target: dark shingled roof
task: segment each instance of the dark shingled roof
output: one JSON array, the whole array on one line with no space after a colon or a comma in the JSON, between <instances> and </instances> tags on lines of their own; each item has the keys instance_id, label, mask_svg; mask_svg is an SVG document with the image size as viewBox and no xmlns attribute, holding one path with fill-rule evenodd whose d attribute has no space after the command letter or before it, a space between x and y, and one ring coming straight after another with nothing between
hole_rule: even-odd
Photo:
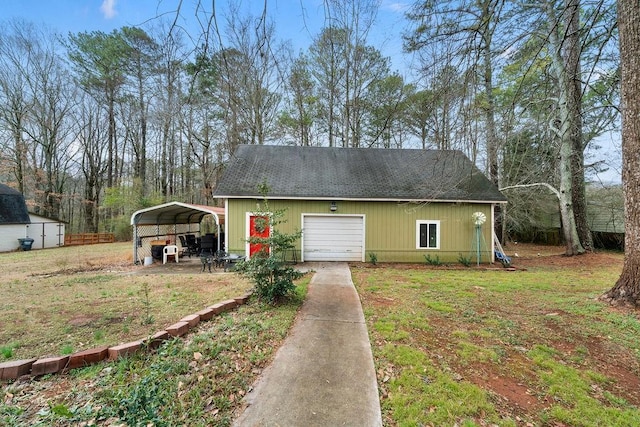
<instances>
[{"instance_id":1,"label":"dark shingled roof","mask_svg":"<svg viewBox=\"0 0 640 427\"><path fill-rule=\"evenodd\" d=\"M228 165L214 193L215 197L232 198L248 198L261 197L257 186L265 181L269 187L268 198L317 199L419 201L451 201L506 202L506 198L497 189L461 151L452 150L381 149L251 145L240 145Z\"/></svg>"},{"instance_id":2,"label":"dark shingled roof","mask_svg":"<svg viewBox=\"0 0 640 427\"><path fill-rule=\"evenodd\" d=\"M16 190L4 184L0 184L0 224L30 224L30 219L23 195Z\"/></svg>"}]
</instances>

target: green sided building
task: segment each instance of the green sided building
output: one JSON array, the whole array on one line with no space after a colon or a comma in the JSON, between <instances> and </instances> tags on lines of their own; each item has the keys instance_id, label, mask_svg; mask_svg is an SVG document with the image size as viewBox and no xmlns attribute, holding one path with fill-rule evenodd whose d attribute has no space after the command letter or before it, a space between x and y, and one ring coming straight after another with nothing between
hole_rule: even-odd
<instances>
[{"instance_id":1,"label":"green sided building","mask_svg":"<svg viewBox=\"0 0 640 427\"><path fill-rule=\"evenodd\" d=\"M374 254L379 262L424 262L426 256L445 262L456 262L460 255L482 262L494 262L493 228L495 205L507 202L506 198L461 151L452 150L383 149L248 145L240 145L232 156L213 195L224 200L225 212L225 246L228 252L252 256L248 239L257 233L254 223L263 200L258 187L267 183L269 207L274 210L286 209L286 223L280 225L280 231L286 233L302 229L302 236L291 257L299 261L366 261L368 254Z\"/></svg>"}]
</instances>

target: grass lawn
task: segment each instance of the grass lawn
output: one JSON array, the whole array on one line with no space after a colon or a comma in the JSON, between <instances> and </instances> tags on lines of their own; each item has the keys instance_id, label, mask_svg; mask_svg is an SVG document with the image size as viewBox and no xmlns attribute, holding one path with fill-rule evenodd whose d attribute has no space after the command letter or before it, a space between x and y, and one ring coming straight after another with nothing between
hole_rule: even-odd
<instances>
[{"instance_id":1,"label":"grass lawn","mask_svg":"<svg viewBox=\"0 0 640 427\"><path fill-rule=\"evenodd\" d=\"M514 426L637 426L640 419L640 324L638 311L612 308L598 301L598 297L615 283L622 266L623 254L599 253L570 258L541 252L550 249L519 247L521 257L514 260L517 271L492 270L451 266L456 268L409 265L352 266L354 281L362 299L374 353L385 425L416 426L483 426L487 425Z\"/></svg>"},{"instance_id":2,"label":"grass lawn","mask_svg":"<svg viewBox=\"0 0 640 427\"><path fill-rule=\"evenodd\" d=\"M622 268L623 255L604 252L571 258L561 257L562 248L520 246L515 271L471 267L388 264L352 264L353 279L362 300L374 354L385 426L637 426L640 418L640 324L638 311L608 307L596 298L613 285ZM293 322L311 276L307 275L299 282L297 297L288 304L272 307L255 301L200 325L184 339L171 340L154 353L143 353L116 362L104 363L62 374L0 384L0 427L19 425L56 426L96 425L229 426L241 405L242 397L273 356ZM107 343L133 340L215 302L245 291L250 285L235 274L206 274L179 264L145 267L132 266L129 244L0 254L3 298L0 313L0 358L40 357Z\"/></svg>"},{"instance_id":3,"label":"grass lawn","mask_svg":"<svg viewBox=\"0 0 640 427\"><path fill-rule=\"evenodd\" d=\"M23 425L36 426L85 426L89 425L122 426L229 426L241 406L242 398L263 369L270 362L292 324L305 295L310 275L297 282L297 295L288 303L273 307L252 299L237 309L201 323L184 338L167 341L155 353L142 352L115 362L106 362L58 375L19 379L0 384L0 427ZM201 273L198 258L191 267L185 263L144 267L131 265L130 244L113 244L5 254L1 254L2 292L12 298L2 300L0 338L5 353L13 359L74 351L99 344L133 340L155 331L209 305L244 293L251 285L235 273Z\"/></svg>"},{"instance_id":4,"label":"grass lawn","mask_svg":"<svg viewBox=\"0 0 640 427\"><path fill-rule=\"evenodd\" d=\"M186 263L148 266L136 266L132 265L131 243L115 243L0 254L0 293L3 297L0 302L0 361L68 354L101 345L112 345L146 337L188 315L220 301L244 294L252 285L235 274L201 273L198 258L194 257L191 264Z\"/></svg>"}]
</instances>

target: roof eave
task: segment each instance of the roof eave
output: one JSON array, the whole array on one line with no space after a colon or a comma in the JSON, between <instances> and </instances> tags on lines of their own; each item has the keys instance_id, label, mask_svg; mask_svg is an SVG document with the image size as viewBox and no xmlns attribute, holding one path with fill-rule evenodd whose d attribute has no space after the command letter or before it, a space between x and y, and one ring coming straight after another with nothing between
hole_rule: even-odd
<instances>
[{"instance_id":1,"label":"roof eave","mask_svg":"<svg viewBox=\"0 0 640 427\"><path fill-rule=\"evenodd\" d=\"M199 221L192 221L191 223L199 222L204 215L210 214L214 216L216 223L220 224L220 217L225 215L222 212L216 212L215 208L201 205L195 205L179 202L169 202L167 203L139 210L133 213L131 217L131 225L139 225L139 217L146 213L161 210L173 206L178 206L191 211L197 212L200 217ZM165 220L162 222L157 222L152 224L146 223L143 225L166 225L175 223L175 221Z\"/></svg>"},{"instance_id":2,"label":"roof eave","mask_svg":"<svg viewBox=\"0 0 640 427\"><path fill-rule=\"evenodd\" d=\"M509 202L506 200L494 200L472 199L417 199L395 198L368 198L346 197L339 197L323 196L313 197L291 196L277 196L269 196L266 198L273 200L307 200L350 201L398 202L405 203L463 203L486 204L505 204ZM264 199L264 196L257 194L253 195L215 195L215 197L226 199Z\"/></svg>"}]
</instances>

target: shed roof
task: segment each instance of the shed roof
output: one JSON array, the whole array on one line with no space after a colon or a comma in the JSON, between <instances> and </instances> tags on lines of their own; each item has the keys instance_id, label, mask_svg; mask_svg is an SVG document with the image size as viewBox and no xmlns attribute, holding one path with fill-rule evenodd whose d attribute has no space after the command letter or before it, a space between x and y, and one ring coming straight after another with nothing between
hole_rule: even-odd
<instances>
[{"instance_id":1,"label":"shed roof","mask_svg":"<svg viewBox=\"0 0 640 427\"><path fill-rule=\"evenodd\" d=\"M132 214L131 221L131 225L156 225L189 224L198 223L207 215L214 215L217 224L223 223L224 215L224 208L175 202L170 202L164 204L136 211Z\"/></svg>"},{"instance_id":2,"label":"shed roof","mask_svg":"<svg viewBox=\"0 0 640 427\"><path fill-rule=\"evenodd\" d=\"M506 198L460 150L447 150L384 149L249 145L241 145L237 149L214 192L214 196L226 198L255 198L263 196L258 191L259 185L265 183L269 186L269 198L300 199L407 201L427 201L506 202Z\"/></svg>"},{"instance_id":3,"label":"shed roof","mask_svg":"<svg viewBox=\"0 0 640 427\"><path fill-rule=\"evenodd\" d=\"M30 219L23 195L18 191L4 184L0 184L0 224L30 224Z\"/></svg>"}]
</instances>

